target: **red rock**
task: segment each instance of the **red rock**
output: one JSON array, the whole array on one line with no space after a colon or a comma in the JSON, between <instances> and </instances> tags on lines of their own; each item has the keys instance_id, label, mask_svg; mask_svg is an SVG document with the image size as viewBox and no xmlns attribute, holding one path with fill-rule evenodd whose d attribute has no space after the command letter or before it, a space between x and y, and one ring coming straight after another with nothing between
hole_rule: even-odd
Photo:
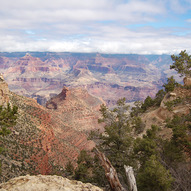
<instances>
[{"instance_id":1,"label":"red rock","mask_svg":"<svg viewBox=\"0 0 191 191\"><path fill-rule=\"evenodd\" d=\"M167 66L170 62L170 56L156 56L150 57L142 55L113 55L91 54L83 54L59 53L39 53L40 58L31 55L36 53L32 53L20 58L18 57L0 57L0 69L3 71L11 90L18 94L36 98L40 104L45 104L45 102L51 98L51 94L58 94L62 90L63 86L72 87L82 87L87 89L87 91L95 96L100 97L110 106L114 106L119 98L126 97L127 102L132 102L145 99L149 94L152 98L161 87L163 83L164 76L163 76L165 68L170 68ZM129 86L132 87L131 89L125 88ZM158 65L162 65L161 69Z\"/></svg>"},{"instance_id":2,"label":"red rock","mask_svg":"<svg viewBox=\"0 0 191 191\"><path fill-rule=\"evenodd\" d=\"M2 177L12 177L23 173L42 174L50 174L58 172L61 173L60 169L65 167L68 161L72 161L75 166L79 152L83 149L90 150L95 146L94 142L87 140L87 132L93 129L101 128L97 122L97 121L100 116L99 111L99 107L102 101L88 94L87 90L77 89L68 89L65 86L60 94L50 100L47 104L47 107L52 101L58 106L53 109L47 109L40 105L33 99L22 96L19 96L11 92L8 94L11 104L19 106L19 112L16 126L11 129L18 133L14 133L8 138L10 142L6 142L7 151L6 155L9 157L9 161L13 160L19 162L26 161L30 168L24 171L20 170L15 172L7 171L5 169L6 164L2 163Z\"/></svg>"}]
</instances>

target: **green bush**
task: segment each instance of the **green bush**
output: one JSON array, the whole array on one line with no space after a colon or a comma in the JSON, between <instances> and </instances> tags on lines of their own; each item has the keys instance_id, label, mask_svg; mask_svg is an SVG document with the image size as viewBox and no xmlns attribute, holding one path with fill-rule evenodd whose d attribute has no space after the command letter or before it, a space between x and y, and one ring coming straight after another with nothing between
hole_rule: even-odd
<instances>
[{"instance_id":1,"label":"green bush","mask_svg":"<svg viewBox=\"0 0 191 191\"><path fill-rule=\"evenodd\" d=\"M179 86L179 85L175 80L173 76L171 76L171 77L167 79L167 83L162 86L165 88L165 92L171 92L175 89L174 88Z\"/></svg>"},{"instance_id":2,"label":"green bush","mask_svg":"<svg viewBox=\"0 0 191 191\"><path fill-rule=\"evenodd\" d=\"M5 136L9 135L11 132L11 130L7 128L13 126L16 124L16 123L18 107L14 106L13 107L12 109L10 105L11 104L7 104L7 107L0 106L0 136L4 137ZM0 155L4 150L3 146L0 146ZM0 175L1 173L1 161L0 163Z\"/></svg>"},{"instance_id":3,"label":"green bush","mask_svg":"<svg viewBox=\"0 0 191 191\"><path fill-rule=\"evenodd\" d=\"M172 112L172 107L173 107L182 102L183 101L182 98L179 97L174 100L165 102L164 103L164 104L170 112L171 110Z\"/></svg>"},{"instance_id":4,"label":"green bush","mask_svg":"<svg viewBox=\"0 0 191 191\"><path fill-rule=\"evenodd\" d=\"M144 131L145 125L141 119L140 117L133 117L132 120L132 125L135 130L135 133L138 134L142 133Z\"/></svg>"},{"instance_id":5,"label":"green bush","mask_svg":"<svg viewBox=\"0 0 191 191\"><path fill-rule=\"evenodd\" d=\"M155 155L151 155L148 161L146 161L144 166L142 167L141 168L138 174L137 178L138 190L145 191L166 191L170 190L173 179L168 170L166 170L162 164L158 161L156 156Z\"/></svg>"}]
</instances>

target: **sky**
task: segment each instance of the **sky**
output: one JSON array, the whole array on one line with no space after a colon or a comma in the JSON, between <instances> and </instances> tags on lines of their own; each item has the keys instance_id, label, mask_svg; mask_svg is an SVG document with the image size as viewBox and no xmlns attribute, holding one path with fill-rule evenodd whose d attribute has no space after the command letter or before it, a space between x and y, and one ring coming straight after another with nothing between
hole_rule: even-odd
<instances>
[{"instance_id":1,"label":"sky","mask_svg":"<svg viewBox=\"0 0 191 191\"><path fill-rule=\"evenodd\" d=\"M191 54L191 0L0 0L0 52L31 51L71 52L91 52L129 54L177 54L182 50L186 50Z\"/></svg>"}]
</instances>

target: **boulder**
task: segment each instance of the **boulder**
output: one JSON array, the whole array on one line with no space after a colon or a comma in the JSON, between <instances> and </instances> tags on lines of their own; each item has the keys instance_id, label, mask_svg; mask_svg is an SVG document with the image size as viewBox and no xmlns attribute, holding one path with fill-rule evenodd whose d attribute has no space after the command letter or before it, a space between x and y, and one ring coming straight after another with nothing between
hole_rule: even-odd
<instances>
[{"instance_id":1,"label":"boulder","mask_svg":"<svg viewBox=\"0 0 191 191\"><path fill-rule=\"evenodd\" d=\"M79 181L73 180L69 180L69 179L54 175L55 176L46 175L31 176L27 175L26 176L22 176L14 178L5 183L0 184L0 191L59 191L103 191L102 189L89 183L86 183L86 184Z\"/></svg>"}]
</instances>

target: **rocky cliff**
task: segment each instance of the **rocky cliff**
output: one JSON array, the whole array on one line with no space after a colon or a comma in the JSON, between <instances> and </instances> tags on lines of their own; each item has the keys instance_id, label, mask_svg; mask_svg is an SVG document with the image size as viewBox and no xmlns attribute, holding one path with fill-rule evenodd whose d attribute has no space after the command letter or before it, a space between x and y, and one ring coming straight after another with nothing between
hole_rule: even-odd
<instances>
[{"instance_id":1,"label":"rocky cliff","mask_svg":"<svg viewBox=\"0 0 191 191\"><path fill-rule=\"evenodd\" d=\"M65 87L62 92L48 103L47 106L52 102L56 103L57 108L46 108L38 104L34 99L21 96L9 91L6 83L2 80L0 83L0 87L3 92L3 96L0 96L1 100L9 101L10 104L18 106L18 117L16 125L11 128L12 133L9 135L1 139L1 144L3 144L5 148L5 152L0 155L0 160L2 160L2 175L0 179L2 181L9 179L13 177L25 174L53 174L55 173L64 174L64 167L69 160L75 165L80 150L85 149L92 149L94 145L93 141L88 141L86 132L92 129L99 128L97 122L99 116L98 107L103 102L88 94L87 91L78 89L68 90ZM8 96L8 100L4 99Z\"/></svg>"},{"instance_id":2,"label":"rocky cliff","mask_svg":"<svg viewBox=\"0 0 191 191\"><path fill-rule=\"evenodd\" d=\"M69 89L65 87L64 87L61 93L56 96L52 98L46 103L46 107L48 108L50 113L53 115L58 116L62 115L61 119L63 123L66 126L72 127L74 129L81 131L88 131L100 128L100 126L97 122L97 121L100 116L100 111L99 113L100 105L104 103L102 100L92 96L87 92L87 90L79 88L73 88Z\"/></svg>"},{"instance_id":3,"label":"rocky cliff","mask_svg":"<svg viewBox=\"0 0 191 191\"><path fill-rule=\"evenodd\" d=\"M58 176L46 176L40 175L36 176L32 176L26 175L28 176L22 176L12 179L5 183L0 184L0 190L3 191L102 191L102 189L98 187L92 185L88 183L86 184L79 181L71 180Z\"/></svg>"}]
</instances>

